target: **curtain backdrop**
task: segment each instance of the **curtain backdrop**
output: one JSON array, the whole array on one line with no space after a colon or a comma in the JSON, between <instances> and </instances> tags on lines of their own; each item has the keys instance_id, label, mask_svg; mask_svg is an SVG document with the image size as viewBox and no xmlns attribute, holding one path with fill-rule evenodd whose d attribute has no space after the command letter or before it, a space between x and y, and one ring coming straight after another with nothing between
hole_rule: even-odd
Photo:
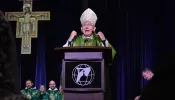
<instances>
[{"instance_id":1,"label":"curtain backdrop","mask_svg":"<svg viewBox=\"0 0 175 100\"><path fill-rule=\"evenodd\" d=\"M97 25L97 32L100 31L104 32L105 36L114 47L118 53L114 62L111 68L111 77L112 89L113 93L112 96L113 100L133 100L135 96L139 95L143 89L146 84L141 75L142 70L145 68L149 68L154 71L160 67L157 65L156 61L162 54L166 54L167 48L171 47L174 43L175 37L175 17L174 0L159 1L161 0L48 0L34 0L33 11L51 11L51 21L39 21L38 34L39 34L37 39L32 39L32 55L21 55L20 52L21 43L21 39L16 39L16 42L18 54L18 63L20 68L21 82L21 88L25 88L25 81L29 79L33 80L37 89L42 83L48 87L48 82L54 79L59 87L60 74L61 72L61 65L57 63L57 56L55 55L54 48L57 47L61 47L65 43L69 36L72 30L77 30L75 31L80 32L80 22L79 18L83 11L88 7L92 8L96 13L98 17ZM15 0L6 0L0 3L0 8L5 12L18 11L22 11L22 2ZM10 22L13 28L14 36L16 31L16 22Z\"/></svg>"}]
</instances>

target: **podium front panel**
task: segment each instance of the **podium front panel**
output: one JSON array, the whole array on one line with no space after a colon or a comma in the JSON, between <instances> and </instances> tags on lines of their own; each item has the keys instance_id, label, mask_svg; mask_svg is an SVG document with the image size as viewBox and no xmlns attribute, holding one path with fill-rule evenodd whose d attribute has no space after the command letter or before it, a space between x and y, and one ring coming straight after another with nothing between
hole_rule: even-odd
<instances>
[{"instance_id":1,"label":"podium front panel","mask_svg":"<svg viewBox=\"0 0 175 100\"><path fill-rule=\"evenodd\" d=\"M72 59L74 60L78 59L76 60L81 59L82 60L83 59L87 59L85 60L90 59L103 59L103 55L102 52L66 52L64 56L64 59Z\"/></svg>"},{"instance_id":2,"label":"podium front panel","mask_svg":"<svg viewBox=\"0 0 175 100\"><path fill-rule=\"evenodd\" d=\"M66 90L69 91L104 91L104 60L88 61L81 61L83 60L77 61L63 60L63 90L66 91Z\"/></svg>"}]
</instances>

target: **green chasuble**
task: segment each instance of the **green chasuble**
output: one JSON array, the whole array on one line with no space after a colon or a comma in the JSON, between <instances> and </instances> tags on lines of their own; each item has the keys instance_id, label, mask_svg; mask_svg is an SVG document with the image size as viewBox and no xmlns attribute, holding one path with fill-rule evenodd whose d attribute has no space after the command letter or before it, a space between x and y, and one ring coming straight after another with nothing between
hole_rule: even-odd
<instances>
[{"instance_id":1,"label":"green chasuble","mask_svg":"<svg viewBox=\"0 0 175 100\"><path fill-rule=\"evenodd\" d=\"M49 94L46 92L42 92L44 93L40 93L40 96L38 100L49 100Z\"/></svg>"},{"instance_id":2,"label":"green chasuble","mask_svg":"<svg viewBox=\"0 0 175 100\"><path fill-rule=\"evenodd\" d=\"M26 88L26 89L21 90L22 95L29 100L38 100L40 95L40 93L37 89L33 88L29 89Z\"/></svg>"},{"instance_id":3,"label":"green chasuble","mask_svg":"<svg viewBox=\"0 0 175 100\"><path fill-rule=\"evenodd\" d=\"M102 46L103 42L102 41L96 34L97 33L93 33L92 37L87 39L86 37L86 41L88 42L85 42L85 38L84 40L83 35L80 35L73 39L75 40L71 41L73 42L72 46ZM106 67L106 84L105 89L106 87L105 91L106 93L105 92L106 96L105 94L105 100L111 100L111 90L110 83L110 79L109 75L110 77L109 67ZM106 47L111 47L112 49L112 58L113 60L116 54L116 51L109 42L108 40L108 46ZM60 79L60 84L62 84L61 81ZM64 93L62 97L64 98ZM63 98L62 100L64 100Z\"/></svg>"},{"instance_id":4,"label":"green chasuble","mask_svg":"<svg viewBox=\"0 0 175 100\"><path fill-rule=\"evenodd\" d=\"M49 100L62 100L62 95L61 94L57 89L53 90L50 89L48 90L47 91L49 98Z\"/></svg>"},{"instance_id":5,"label":"green chasuble","mask_svg":"<svg viewBox=\"0 0 175 100\"><path fill-rule=\"evenodd\" d=\"M85 42L85 38L84 40L83 35L80 35L76 37L73 41L73 46L102 46L102 40L95 34L97 33L93 33L92 38L87 39L87 42ZM115 57L116 53L116 51L115 50L109 42L108 40L108 47L111 47L112 49L112 59Z\"/></svg>"}]
</instances>

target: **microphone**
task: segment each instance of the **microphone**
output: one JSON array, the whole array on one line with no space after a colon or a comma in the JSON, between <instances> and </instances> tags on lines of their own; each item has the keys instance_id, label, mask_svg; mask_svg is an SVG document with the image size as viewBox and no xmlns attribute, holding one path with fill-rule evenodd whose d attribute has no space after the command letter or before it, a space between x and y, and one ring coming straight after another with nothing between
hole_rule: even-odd
<instances>
[{"instance_id":1,"label":"microphone","mask_svg":"<svg viewBox=\"0 0 175 100\"><path fill-rule=\"evenodd\" d=\"M84 40L84 44L87 45L88 43L88 39L86 37Z\"/></svg>"},{"instance_id":2,"label":"microphone","mask_svg":"<svg viewBox=\"0 0 175 100\"><path fill-rule=\"evenodd\" d=\"M85 43L89 41L88 40L87 38L85 39L84 40Z\"/></svg>"}]
</instances>

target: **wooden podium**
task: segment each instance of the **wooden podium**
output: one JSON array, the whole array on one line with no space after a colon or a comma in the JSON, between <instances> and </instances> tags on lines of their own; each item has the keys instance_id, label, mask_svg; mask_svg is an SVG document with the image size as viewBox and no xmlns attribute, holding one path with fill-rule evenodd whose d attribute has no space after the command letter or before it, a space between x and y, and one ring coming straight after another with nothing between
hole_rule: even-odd
<instances>
[{"instance_id":1,"label":"wooden podium","mask_svg":"<svg viewBox=\"0 0 175 100\"><path fill-rule=\"evenodd\" d=\"M101 47L59 47L54 49L55 50L57 55L59 58L58 62L62 62L62 88L64 92L64 100L104 100L105 92L106 94L105 90L106 84L105 85L106 74L105 76L106 70L107 68L104 66L112 62L112 50L111 48Z\"/></svg>"}]
</instances>

